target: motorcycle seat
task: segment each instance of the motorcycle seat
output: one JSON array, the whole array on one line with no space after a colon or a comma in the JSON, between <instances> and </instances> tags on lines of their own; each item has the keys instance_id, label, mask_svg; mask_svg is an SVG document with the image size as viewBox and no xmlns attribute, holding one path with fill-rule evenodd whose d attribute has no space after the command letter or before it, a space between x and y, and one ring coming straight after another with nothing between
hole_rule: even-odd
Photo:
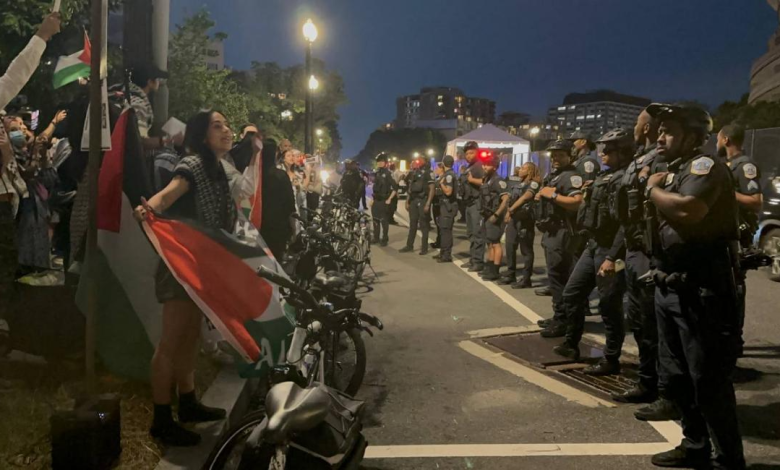
<instances>
[{"instance_id":1,"label":"motorcycle seat","mask_svg":"<svg viewBox=\"0 0 780 470\"><path fill-rule=\"evenodd\" d=\"M330 396L321 385L310 388L303 388L292 382L283 382L273 387L267 394L265 403L268 422L263 438L268 442L274 444L280 444L289 440L291 434L306 431L313 428L323 421L328 414L331 400Z\"/></svg>"},{"instance_id":2,"label":"motorcycle seat","mask_svg":"<svg viewBox=\"0 0 780 470\"><path fill-rule=\"evenodd\" d=\"M319 286L323 287L329 290L336 289L343 287L347 284L347 280L343 277L339 275L328 274L324 273L320 273L315 276L314 282Z\"/></svg>"}]
</instances>

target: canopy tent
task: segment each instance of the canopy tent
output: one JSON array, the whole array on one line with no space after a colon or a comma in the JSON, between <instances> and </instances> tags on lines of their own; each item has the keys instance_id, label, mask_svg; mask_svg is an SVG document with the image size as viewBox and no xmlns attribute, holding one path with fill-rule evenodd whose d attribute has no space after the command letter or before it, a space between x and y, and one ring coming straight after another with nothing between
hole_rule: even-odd
<instances>
[{"instance_id":1,"label":"canopy tent","mask_svg":"<svg viewBox=\"0 0 780 470\"><path fill-rule=\"evenodd\" d=\"M480 148L489 149L512 149L512 156L511 161L502 161L499 172L505 175L509 169L521 164L526 160L530 158L530 142L520 137L512 135L505 131L491 124L487 124L467 134L448 142L446 149L446 154L457 157L459 148L463 148L468 141L476 141Z\"/></svg>"}]
</instances>

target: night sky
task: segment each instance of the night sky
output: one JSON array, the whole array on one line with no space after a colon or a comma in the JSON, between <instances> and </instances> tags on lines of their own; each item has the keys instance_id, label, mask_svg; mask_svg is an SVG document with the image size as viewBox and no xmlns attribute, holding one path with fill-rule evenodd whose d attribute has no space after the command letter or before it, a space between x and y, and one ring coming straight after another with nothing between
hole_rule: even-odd
<instances>
[{"instance_id":1,"label":"night sky","mask_svg":"<svg viewBox=\"0 0 780 470\"><path fill-rule=\"evenodd\" d=\"M300 28L307 17L312 17L321 32L313 52L344 77L349 103L340 109L343 157L351 157L361 150L372 130L395 118L395 97L415 93L423 86L442 85L461 87L467 95L497 100L498 112L513 110L543 116L549 106L559 105L566 93L605 88L658 100L696 99L714 107L727 99L736 100L748 90L751 63L766 51L767 42L777 25L777 16L764 0L390 0L172 0L172 23L179 23L185 15L205 6L218 24L215 30L226 32L226 64L233 69L247 69L252 60L274 61L286 66L303 61L304 45Z\"/></svg>"}]
</instances>

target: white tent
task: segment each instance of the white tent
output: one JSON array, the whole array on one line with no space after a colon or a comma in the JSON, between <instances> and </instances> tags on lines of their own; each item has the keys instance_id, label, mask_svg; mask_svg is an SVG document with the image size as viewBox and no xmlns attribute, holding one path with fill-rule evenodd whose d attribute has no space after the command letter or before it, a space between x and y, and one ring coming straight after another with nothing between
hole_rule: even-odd
<instances>
[{"instance_id":1,"label":"white tent","mask_svg":"<svg viewBox=\"0 0 780 470\"><path fill-rule=\"evenodd\" d=\"M446 154L457 157L459 148L463 148L468 141L476 141L481 148L492 149L503 149L512 148L512 162L507 162L509 169L519 165L530 159L530 142L520 137L512 135L501 129L491 124L487 124L467 134L450 141L447 145Z\"/></svg>"}]
</instances>

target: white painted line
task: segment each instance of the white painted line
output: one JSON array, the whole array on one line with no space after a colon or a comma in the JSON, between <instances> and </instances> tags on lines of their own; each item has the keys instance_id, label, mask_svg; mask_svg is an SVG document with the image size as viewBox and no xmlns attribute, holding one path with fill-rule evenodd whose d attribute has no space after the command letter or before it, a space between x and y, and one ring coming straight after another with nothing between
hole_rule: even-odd
<instances>
[{"instance_id":1,"label":"white painted line","mask_svg":"<svg viewBox=\"0 0 780 470\"><path fill-rule=\"evenodd\" d=\"M513 327L503 327L483 329L466 332L473 339L493 337L498 336L511 335L537 332L542 330L538 325L525 325L527 326Z\"/></svg>"},{"instance_id":2,"label":"white painted line","mask_svg":"<svg viewBox=\"0 0 780 470\"><path fill-rule=\"evenodd\" d=\"M533 324L544 318L518 300L512 295L499 286L492 282L488 282L481 279L477 273L469 272L463 266L465 262L456 263L455 263L461 270L461 271L489 290L505 303Z\"/></svg>"},{"instance_id":3,"label":"white painted line","mask_svg":"<svg viewBox=\"0 0 780 470\"><path fill-rule=\"evenodd\" d=\"M365 459L427 458L503 457L535 457L592 456L647 456L670 450L670 443L622 443L604 444L596 443L574 444L489 444L467 445L452 444L448 445L368 446Z\"/></svg>"},{"instance_id":4,"label":"white painted line","mask_svg":"<svg viewBox=\"0 0 780 470\"><path fill-rule=\"evenodd\" d=\"M459 343L459 347L465 351L495 366L561 397L569 401L577 403L587 407L594 408L602 407L613 408L617 406L613 403L600 399L557 380L505 357L503 353L498 353L471 341L464 341Z\"/></svg>"},{"instance_id":5,"label":"white painted line","mask_svg":"<svg viewBox=\"0 0 780 470\"><path fill-rule=\"evenodd\" d=\"M682 442L684 437L680 425L673 421L665 421L661 422L649 422L653 427L660 434L671 444L675 446Z\"/></svg>"}]
</instances>

